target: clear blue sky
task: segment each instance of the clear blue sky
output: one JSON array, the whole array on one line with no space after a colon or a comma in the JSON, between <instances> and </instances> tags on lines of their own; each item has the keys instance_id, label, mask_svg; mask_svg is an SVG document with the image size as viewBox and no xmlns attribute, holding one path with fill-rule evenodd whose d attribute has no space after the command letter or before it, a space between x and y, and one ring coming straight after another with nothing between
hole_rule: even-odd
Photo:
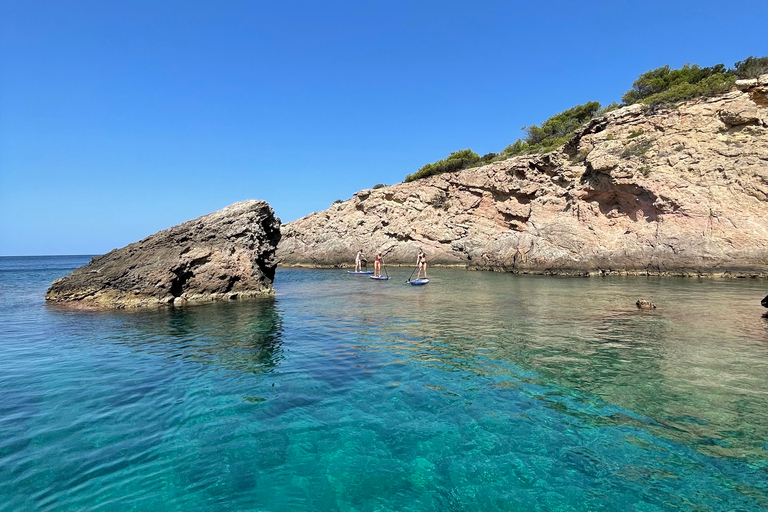
<instances>
[{"instance_id":1,"label":"clear blue sky","mask_svg":"<svg viewBox=\"0 0 768 512\"><path fill-rule=\"evenodd\" d=\"M618 99L640 73L662 65L733 63L750 55L768 55L768 2L753 2L740 8L714 1L575 2L441 1L256 2L252 1L0 1L0 255L102 253L178 223L248 198L267 200L285 222L293 220L378 183L396 183L422 165L467 146L481 154L501 149L521 136L520 127L537 123L575 104L596 100L605 104Z\"/></svg>"}]
</instances>

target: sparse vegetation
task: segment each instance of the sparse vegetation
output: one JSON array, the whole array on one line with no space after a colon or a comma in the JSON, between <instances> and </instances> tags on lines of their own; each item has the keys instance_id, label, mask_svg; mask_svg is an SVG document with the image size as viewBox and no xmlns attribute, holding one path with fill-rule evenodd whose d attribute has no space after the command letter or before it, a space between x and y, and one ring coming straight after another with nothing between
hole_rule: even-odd
<instances>
[{"instance_id":1,"label":"sparse vegetation","mask_svg":"<svg viewBox=\"0 0 768 512\"><path fill-rule=\"evenodd\" d=\"M379 189L385 187L386 185L380 183L373 186L372 189Z\"/></svg>"},{"instance_id":2,"label":"sparse vegetation","mask_svg":"<svg viewBox=\"0 0 768 512\"><path fill-rule=\"evenodd\" d=\"M651 167L647 165L639 168L639 171L644 175L642 176L648 177L651 171Z\"/></svg>"},{"instance_id":3,"label":"sparse vegetation","mask_svg":"<svg viewBox=\"0 0 768 512\"><path fill-rule=\"evenodd\" d=\"M335 200L332 204L334 205L339 204L343 202L343 200L339 199Z\"/></svg>"},{"instance_id":4,"label":"sparse vegetation","mask_svg":"<svg viewBox=\"0 0 768 512\"><path fill-rule=\"evenodd\" d=\"M738 78L745 79L750 79L757 78L764 74L768 74L768 57L762 57L758 58L751 56L746 59L735 64L735 71Z\"/></svg>"},{"instance_id":5,"label":"sparse vegetation","mask_svg":"<svg viewBox=\"0 0 768 512\"><path fill-rule=\"evenodd\" d=\"M635 130L631 131L627 138L630 139L636 138L637 137L643 134L643 130Z\"/></svg>"},{"instance_id":6,"label":"sparse vegetation","mask_svg":"<svg viewBox=\"0 0 768 512\"><path fill-rule=\"evenodd\" d=\"M597 113L595 117L598 117L604 115L621 107L621 105L620 104L616 102L612 102L612 103L606 106L601 108Z\"/></svg>"},{"instance_id":7,"label":"sparse vegetation","mask_svg":"<svg viewBox=\"0 0 768 512\"><path fill-rule=\"evenodd\" d=\"M643 155L650 149L652 145L652 141L637 141L632 143L625 147L621 155L622 157L626 158L635 157L639 157Z\"/></svg>"},{"instance_id":8,"label":"sparse vegetation","mask_svg":"<svg viewBox=\"0 0 768 512\"><path fill-rule=\"evenodd\" d=\"M565 143L579 127L597 115L601 110L600 102L589 102L574 107L557 114L544 121L540 126L535 125L523 128L526 132L525 140L520 139L503 150L502 154L508 157L526 153L547 152Z\"/></svg>"},{"instance_id":9,"label":"sparse vegetation","mask_svg":"<svg viewBox=\"0 0 768 512\"><path fill-rule=\"evenodd\" d=\"M424 165L415 173L407 175L404 181L408 182L434 175L461 170L469 167L481 161L481 157L470 149L466 149L453 152L446 158L433 163Z\"/></svg>"},{"instance_id":10,"label":"sparse vegetation","mask_svg":"<svg viewBox=\"0 0 768 512\"><path fill-rule=\"evenodd\" d=\"M588 155L591 152L585 149L581 149L577 154L573 156L570 160L571 163L578 163L586 161Z\"/></svg>"}]
</instances>

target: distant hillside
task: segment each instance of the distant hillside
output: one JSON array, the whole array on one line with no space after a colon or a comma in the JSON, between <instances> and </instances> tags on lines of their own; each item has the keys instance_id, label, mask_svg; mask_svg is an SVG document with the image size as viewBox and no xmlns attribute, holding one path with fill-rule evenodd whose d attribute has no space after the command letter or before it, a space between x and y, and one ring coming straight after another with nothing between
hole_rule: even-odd
<instances>
[{"instance_id":1,"label":"distant hillside","mask_svg":"<svg viewBox=\"0 0 768 512\"><path fill-rule=\"evenodd\" d=\"M405 177L406 182L446 172L452 172L506 159L512 156L523 154L539 154L551 151L562 145L575 134L577 130L590 120L603 115L622 106L640 104L651 110L664 106L670 108L692 99L715 96L731 90L737 79L754 79L763 74L768 74L768 57L755 58L751 56L729 68L722 64L709 67L688 64L677 70L667 65L643 74L633 84L632 88L622 96L622 104L613 103L604 107L595 101L576 106L552 116L541 124L523 128L526 132L526 137L511 144L498 153L488 153L481 157L470 149L455 151L446 158L423 166L416 172Z\"/></svg>"},{"instance_id":2,"label":"distant hillside","mask_svg":"<svg viewBox=\"0 0 768 512\"><path fill-rule=\"evenodd\" d=\"M595 273L622 273L676 275L724 274L768 277L768 73L758 79L732 80L728 91L694 98L668 107L662 102L650 108L645 101L659 93L635 83L641 102L604 112L588 107L591 117L560 145L545 154L521 154L466 169L432 175L411 182L361 191L349 200L285 225L277 254L282 264L321 266L350 265L359 247L370 255L387 250L387 262L414 265L417 248L424 248L431 263L520 272L576 274ZM551 135L559 139L566 131L552 130ZM548 133L547 122L538 129Z\"/></svg>"}]
</instances>

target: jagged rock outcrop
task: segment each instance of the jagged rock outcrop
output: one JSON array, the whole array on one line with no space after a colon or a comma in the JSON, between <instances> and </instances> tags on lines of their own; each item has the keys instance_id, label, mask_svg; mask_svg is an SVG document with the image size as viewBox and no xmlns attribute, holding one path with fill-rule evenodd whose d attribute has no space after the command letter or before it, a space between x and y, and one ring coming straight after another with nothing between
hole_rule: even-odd
<instances>
[{"instance_id":1,"label":"jagged rock outcrop","mask_svg":"<svg viewBox=\"0 0 768 512\"><path fill-rule=\"evenodd\" d=\"M161 231L142 240L95 258L87 265L54 282L46 294L47 301L83 307L120 308L183 304L194 301L227 300L274 295L272 286L276 267L275 251L280 238L280 221L266 202L250 200L231 205L221 210Z\"/></svg>"},{"instance_id":2,"label":"jagged rock outcrop","mask_svg":"<svg viewBox=\"0 0 768 512\"><path fill-rule=\"evenodd\" d=\"M370 254L389 250L387 262L414 265L417 248L424 248L431 263L518 272L575 274L615 273L691 275L714 274L768 276L768 74L757 80L739 81L733 92L684 104L677 108L649 112L641 105L627 106L592 121L559 150L545 155L520 156L481 167L361 192L351 199L285 225L277 257L285 265L338 266L351 263L358 247Z\"/></svg>"}]
</instances>

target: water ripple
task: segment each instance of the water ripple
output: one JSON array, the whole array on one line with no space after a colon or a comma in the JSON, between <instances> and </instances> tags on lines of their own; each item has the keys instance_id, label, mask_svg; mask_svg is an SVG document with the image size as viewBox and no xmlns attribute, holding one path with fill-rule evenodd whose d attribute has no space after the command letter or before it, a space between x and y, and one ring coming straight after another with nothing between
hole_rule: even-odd
<instances>
[{"instance_id":1,"label":"water ripple","mask_svg":"<svg viewBox=\"0 0 768 512\"><path fill-rule=\"evenodd\" d=\"M768 507L768 333L754 297L764 295L759 282L640 279L562 279L435 269L429 287L405 287L401 282L371 283L339 271L279 270L277 300L138 312L74 312L45 306L40 298L49 282L88 259L0 259L0 478L1 510L697 510L755 510ZM633 305L638 296L651 297L661 308L653 312L637 311Z\"/></svg>"}]
</instances>

